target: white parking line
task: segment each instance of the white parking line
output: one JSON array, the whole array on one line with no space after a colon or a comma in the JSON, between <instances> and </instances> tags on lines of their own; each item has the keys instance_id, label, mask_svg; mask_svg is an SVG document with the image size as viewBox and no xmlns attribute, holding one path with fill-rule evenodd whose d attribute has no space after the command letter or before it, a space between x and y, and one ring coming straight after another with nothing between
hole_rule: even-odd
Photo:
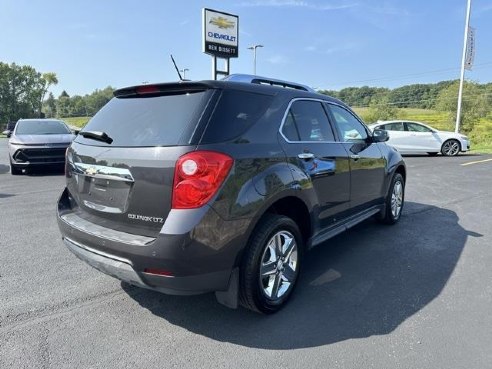
<instances>
[{"instance_id":1,"label":"white parking line","mask_svg":"<svg viewBox=\"0 0 492 369\"><path fill-rule=\"evenodd\" d=\"M486 159L482 160L469 162L461 164L461 166L466 166L474 164L482 163L485 162L492 161L492 158L488 159Z\"/></svg>"}]
</instances>

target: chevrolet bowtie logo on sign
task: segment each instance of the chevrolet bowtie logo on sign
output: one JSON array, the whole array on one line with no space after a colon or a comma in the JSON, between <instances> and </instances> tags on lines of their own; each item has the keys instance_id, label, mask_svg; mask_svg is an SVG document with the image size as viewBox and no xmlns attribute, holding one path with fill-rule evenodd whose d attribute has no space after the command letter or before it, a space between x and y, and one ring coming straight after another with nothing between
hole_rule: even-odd
<instances>
[{"instance_id":1,"label":"chevrolet bowtie logo on sign","mask_svg":"<svg viewBox=\"0 0 492 369\"><path fill-rule=\"evenodd\" d=\"M214 17L208 22L212 24L213 24L222 29L224 29L233 28L235 25L235 23L224 18L220 16L218 17Z\"/></svg>"},{"instance_id":2,"label":"chevrolet bowtie logo on sign","mask_svg":"<svg viewBox=\"0 0 492 369\"><path fill-rule=\"evenodd\" d=\"M203 11L203 52L214 56L228 59L238 57L238 16L206 8Z\"/></svg>"}]
</instances>

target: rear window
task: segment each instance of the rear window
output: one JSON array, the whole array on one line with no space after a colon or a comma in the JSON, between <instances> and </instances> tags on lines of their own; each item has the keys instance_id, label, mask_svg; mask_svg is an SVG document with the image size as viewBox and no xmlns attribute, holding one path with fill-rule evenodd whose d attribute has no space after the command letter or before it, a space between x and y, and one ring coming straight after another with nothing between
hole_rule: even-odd
<instances>
[{"instance_id":1,"label":"rear window","mask_svg":"<svg viewBox=\"0 0 492 369\"><path fill-rule=\"evenodd\" d=\"M202 144L222 142L231 140L239 136L245 132L263 116L268 108L271 104L273 96L236 90L223 90L201 142Z\"/></svg>"},{"instance_id":2,"label":"rear window","mask_svg":"<svg viewBox=\"0 0 492 369\"><path fill-rule=\"evenodd\" d=\"M208 100L209 92L205 90L168 95L114 98L106 105L88 122L83 131L103 131L114 140L111 144L85 138L79 135L75 141L95 146L128 147L163 146L174 146L188 143L195 129L204 106Z\"/></svg>"}]
</instances>

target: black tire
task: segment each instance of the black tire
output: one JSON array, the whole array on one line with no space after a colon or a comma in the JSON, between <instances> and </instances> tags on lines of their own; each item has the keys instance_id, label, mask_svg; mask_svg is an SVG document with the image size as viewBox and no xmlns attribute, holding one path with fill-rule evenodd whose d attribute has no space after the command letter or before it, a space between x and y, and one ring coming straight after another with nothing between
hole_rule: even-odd
<instances>
[{"instance_id":1,"label":"black tire","mask_svg":"<svg viewBox=\"0 0 492 369\"><path fill-rule=\"evenodd\" d=\"M13 165L11 160L10 159L10 164L11 174L14 175L21 175L22 173L22 169L17 167L18 166Z\"/></svg>"},{"instance_id":2,"label":"black tire","mask_svg":"<svg viewBox=\"0 0 492 369\"><path fill-rule=\"evenodd\" d=\"M383 212L381 212L377 218L381 223L392 225L397 223L401 217L402 209L403 211L404 201L405 185L403 177L400 173L395 173L392 179L385 201L385 207ZM401 186L401 195L400 200L393 198L393 196L398 197L395 192L395 186L399 185ZM395 210L393 201L401 202L399 208L396 212Z\"/></svg>"},{"instance_id":3,"label":"black tire","mask_svg":"<svg viewBox=\"0 0 492 369\"><path fill-rule=\"evenodd\" d=\"M461 150L461 145L459 141L454 139L451 139L444 142L441 148L441 151L442 155L447 156L457 156Z\"/></svg>"},{"instance_id":4,"label":"black tire","mask_svg":"<svg viewBox=\"0 0 492 369\"><path fill-rule=\"evenodd\" d=\"M257 312L268 314L274 313L282 308L286 303L294 290L299 274L304 246L302 237L298 226L292 219L285 216L274 214L267 214L253 232L244 254L241 266L239 292L240 302L244 307ZM274 255L271 250L278 244L285 245L293 245L287 261L287 253L278 252ZM296 244L287 243L290 238ZM270 284L272 285L269 297L268 292ZM274 295L275 287L277 285L277 291Z\"/></svg>"},{"instance_id":5,"label":"black tire","mask_svg":"<svg viewBox=\"0 0 492 369\"><path fill-rule=\"evenodd\" d=\"M430 156L437 156L438 152L428 152L427 154Z\"/></svg>"}]
</instances>

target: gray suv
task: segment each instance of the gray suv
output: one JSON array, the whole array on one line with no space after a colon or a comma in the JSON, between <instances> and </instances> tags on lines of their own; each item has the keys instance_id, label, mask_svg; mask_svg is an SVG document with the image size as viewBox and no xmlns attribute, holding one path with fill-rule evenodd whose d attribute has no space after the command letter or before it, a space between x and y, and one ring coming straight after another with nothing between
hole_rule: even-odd
<instances>
[{"instance_id":1,"label":"gray suv","mask_svg":"<svg viewBox=\"0 0 492 369\"><path fill-rule=\"evenodd\" d=\"M58 202L58 223L66 246L77 256L95 268L130 284L170 294L187 295L214 292L219 302L234 309L239 304L255 311L271 314L284 306L294 290L303 262L304 253L343 231L374 215L384 223L393 224L399 220L403 206L406 169L400 153L383 143L389 138L384 130L370 131L351 109L338 100L319 94L304 86L287 82L251 76L233 75L221 81L186 82L136 86L115 91L115 97L93 117L67 150L66 167L67 185Z\"/></svg>"},{"instance_id":2,"label":"gray suv","mask_svg":"<svg viewBox=\"0 0 492 369\"><path fill-rule=\"evenodd\" d=\"M65 153L75 136L63 121L54 119L19 119L12 130L9 129L4 132L9 138L9 159L12 176L22 174L22 170L35 167L40 167L58 165L62 167L65 163Z\"/></svg>"}]
</instances>

